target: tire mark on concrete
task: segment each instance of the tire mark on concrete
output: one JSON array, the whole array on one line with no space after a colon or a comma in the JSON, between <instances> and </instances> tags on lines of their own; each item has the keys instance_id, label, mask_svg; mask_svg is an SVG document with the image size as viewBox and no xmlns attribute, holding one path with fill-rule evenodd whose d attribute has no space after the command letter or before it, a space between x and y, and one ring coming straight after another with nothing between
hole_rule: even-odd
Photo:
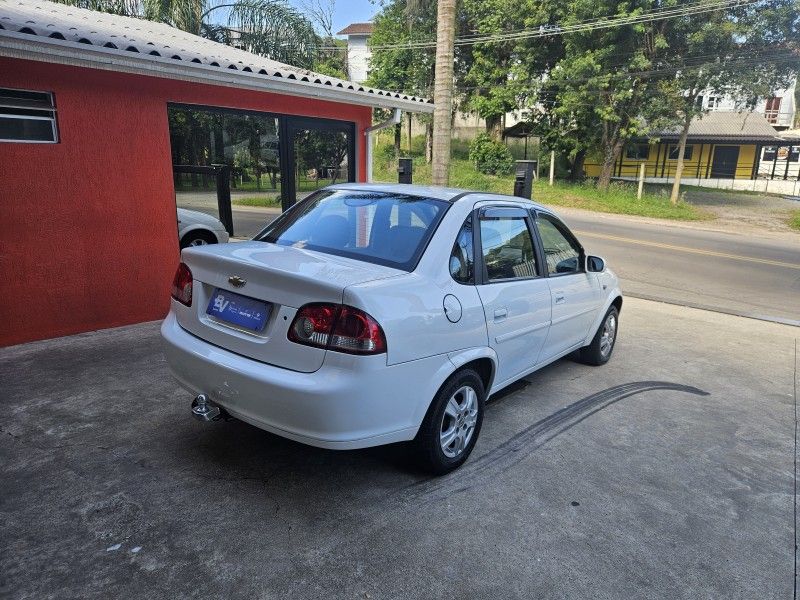
<instances>
[{"instance_id":1,"label":"tire mark on concrete","mask_svg":"<svg viewBox=\"0 0 800 600\"><path fill-rule=\"evenodd\" d=\"M410 485L397 492L405 500L432 502L469 489L481 481L501 474L529 456L540 447L602 410L622 400L644 392L658 390L674 390L707 397L709 393L692 386L662 381L640 381L615 386L586 397L534 423L499 445L476 459L468 462L457 471L443 478L427 479Z\"/></svg>"}]
</instances>

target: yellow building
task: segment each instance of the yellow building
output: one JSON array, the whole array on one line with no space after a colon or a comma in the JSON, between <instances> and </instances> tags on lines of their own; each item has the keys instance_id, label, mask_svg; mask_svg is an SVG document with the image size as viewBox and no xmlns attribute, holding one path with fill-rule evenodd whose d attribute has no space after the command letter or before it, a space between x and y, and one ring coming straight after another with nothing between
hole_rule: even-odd
<instances>
[{"instance_id":1,"label":"yellow building","mask_svg":"<svg viewBox=\"0 0 800 600\"><path fill-rule=\"evenodd\" d=\"M800 139L781 138L762 114L754 113L717 111L708 113L693 121L690 127L684 157L683 179L800 179ZM649 181L674 178L678 156L679 130L653 132L649 138L635 139L626 145L614 167L613 176L619 178L638 178L641 163L645 163L645 176ZM600 162L587 158L584 167L587 177L598 177L600 172Z\"/></svg>"}]
</instances>

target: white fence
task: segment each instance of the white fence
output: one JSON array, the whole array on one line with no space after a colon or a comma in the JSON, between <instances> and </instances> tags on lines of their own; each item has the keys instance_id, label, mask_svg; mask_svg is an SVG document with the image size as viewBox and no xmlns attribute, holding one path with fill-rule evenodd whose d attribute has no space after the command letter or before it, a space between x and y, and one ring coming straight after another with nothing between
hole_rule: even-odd
<instances>
[{"instance_id":1,"label":"white fence","mask_svg":"<svg viewBox=\"0 0 800 600\"><path fill-rule=\"evenodd\" d=\"M800 196L800 180L780 180L758 179L754 180L734 179L720 179L688 178L684 177L680 180L682 185L703 187L717 189L762 192L766 193L796 196ZM663 177L646 177L644 182L656 184L669 184L673 183L673 178ZM637 181L636 177L620 177L615 179L630 181Z\"/></svg>"}]
</instances>

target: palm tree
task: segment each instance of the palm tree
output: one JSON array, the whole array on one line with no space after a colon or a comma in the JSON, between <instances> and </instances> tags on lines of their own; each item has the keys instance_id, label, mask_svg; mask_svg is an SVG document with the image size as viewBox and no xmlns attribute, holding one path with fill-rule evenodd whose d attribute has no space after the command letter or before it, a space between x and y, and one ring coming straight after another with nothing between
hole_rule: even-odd
<instances>
[{"instance_id":1,"label":"palm tree","mask_svg":"<svg viewBox=\"0 0 800 600\"><path fill-rule=\"evenodd\" d=\"M218 42L243 48L251 52L303 68L312 68L319 49L319 39L311 22L283 0L55 0L58 2L84 8L167 23L177 28Z\"/></svg>"},{"instance_id":2,"label":"palm tree","mask_svg":"<svg viewBox=\"0 0 800 600\"><path fill-rule=\"evenodd\" d=\"M454 43L456 18L456 0L439 0L438 11L436 54L435 66L432 164L432 184L437 185L447 185L449 180L449 169L451 146L454 55Z\"/></svg>"}]
</instances>

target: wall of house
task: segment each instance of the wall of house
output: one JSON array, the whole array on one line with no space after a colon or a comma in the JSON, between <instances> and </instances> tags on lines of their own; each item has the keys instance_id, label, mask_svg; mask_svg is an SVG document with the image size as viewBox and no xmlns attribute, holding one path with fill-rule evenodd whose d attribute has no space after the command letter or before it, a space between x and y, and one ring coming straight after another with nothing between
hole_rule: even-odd
<instances>
[{"instance_id":1,"label":"wall of house","mask_svg":"<svg viewBox=\"0 0 800 600\"><path fill-rule=\"evenodd\" d=\"M0 58L0 86L54 92L60 140L57 144L0 143L0 273L0 323L0 346L162 318L168 309L170 283L179 258L167 112L168 101L340 119L356 123L357 176L362 180L366 171L363 131L371 122L371 108L282 95L14 59Z\"/></svg>"},{"instance_id":2,"label":"wall of house","mask_svg":"<svg viewBox=\"0 0 800 600\"><path fill-rule=\"evenodd\" d=\"M677 165L677 159L669 159L668 148L674 144L660 143L650 146L648 158L644 160L626 158L623 152L623 158L615 166L614 177L638 177L641 163L645 164L645 177L668 178L674 176ZM686 144L693 147L692 157L684 162L684 168L683 177L704 178L710 177L713 163L714 146L725 144ZM738 145L739 153L736 170L736 179L751 179L756 153L756 144ZM587 160L584 166L586 175L590 177L596 177L600 175L601 166L597 161Z\"/></svg>"}]
</instances>

